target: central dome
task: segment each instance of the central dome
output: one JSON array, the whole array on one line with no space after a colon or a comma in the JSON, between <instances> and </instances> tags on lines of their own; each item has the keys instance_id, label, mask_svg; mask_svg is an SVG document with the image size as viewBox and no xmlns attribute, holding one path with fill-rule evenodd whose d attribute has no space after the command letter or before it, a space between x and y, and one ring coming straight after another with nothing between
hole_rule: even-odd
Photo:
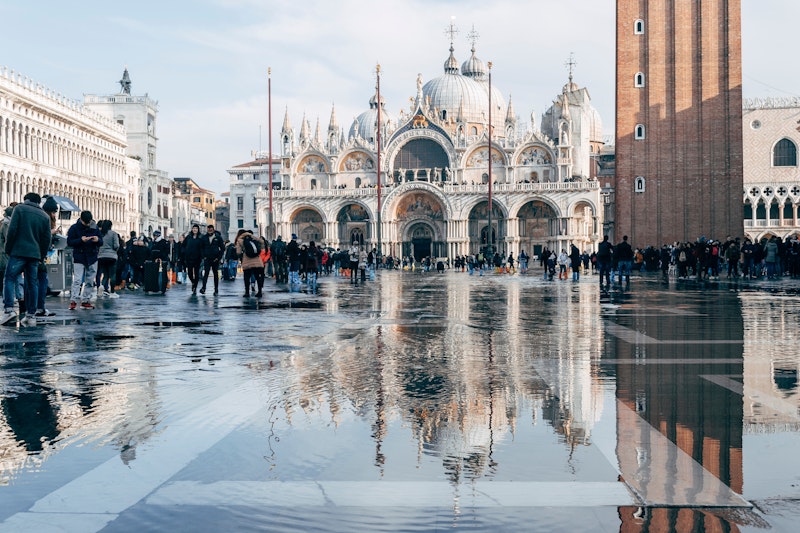
<instances>
[{"instance_id":1,"label":"central dome","mask_svg":"<svg viewBox=\"0 0 800 533\"><path fill-rule=\"evenodd\" d=\"M472 57L464 63L460 72L451 45L450 54L444 65L444 74L425 83L422 89L424 103L430 102L430 106L438 111L439 117L448 120L458 120L468 123L488 124L489 96L489 86L486 68L481 60L476 57L473 50ZM505 118L506 104L501 92L493 85L492 90L492 123L501 123Z\"/></svg>"}]
</instances>

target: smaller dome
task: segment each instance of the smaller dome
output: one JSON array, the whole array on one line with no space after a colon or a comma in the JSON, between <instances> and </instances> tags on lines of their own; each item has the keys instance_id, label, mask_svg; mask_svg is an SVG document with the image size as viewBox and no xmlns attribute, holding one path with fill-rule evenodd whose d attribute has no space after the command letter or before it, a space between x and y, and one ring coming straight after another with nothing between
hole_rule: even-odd
<instances>
[{"instance_id":1,"label":"smaller dome","mask_svg":"<svg viewBox=\"0 0 800 533\"><path fill-rule=\"evenodd\" d=\"M474 79L481 80L485 78L487 74L486 64L476 56L474 46L471 51L472 52L471 57L462 64L461 71L463 75Z\"/></svg>"},{"instance_id":2,"label":"smaller dome","mask_svg":"<svg viewBox=\"0 0 800 533\"><path fill-rule=\"evenodd\" d=\"M450 74L458 74L459 70L457 61L454 55L454 49L451 43L451 46L449 50L450 54L448 58L444 64L444 72Z\"/></svg>"},{"instance_id":3,"label":"smaller dome","mask_svg":"<svg viewBox=\"0 0 800 533\"><path fill-rule=\"evenodd\" d=\"M377 97L377 92L370 98L369 105L370 109L357 116L349 129L348 137L358 136L370 142L374 142L376 135L376 127L378 110ZM394 123L394 118L385 108L385 98L381 94L381 121L385 126Z\"/></svg>"}]
</instances>

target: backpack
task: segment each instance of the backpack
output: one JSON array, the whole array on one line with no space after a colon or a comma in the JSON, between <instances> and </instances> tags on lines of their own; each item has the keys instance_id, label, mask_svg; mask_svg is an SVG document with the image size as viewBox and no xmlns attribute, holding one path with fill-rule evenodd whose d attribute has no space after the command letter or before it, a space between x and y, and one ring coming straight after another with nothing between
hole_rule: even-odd
<instances>
[{"instance_id":1,"label":"backpack","mask_svg":"<svg viewBox=\"0 0 800 533\"><path fill-rule=\"evenodd\" d=\"M286 245L284 241L280 240L275 240L272 245L272 250L274 257L272 258L276 261L283 261L285 257Z\"/></svg>"},{"instance_id":2,"label":"backpack","mask_svg":"<svg viewBox=\"0 0 800 533\"><path fill-rule=\"evenodd\" d=\"M246 237L243 239L242 246L244 255L250 258L260 257L260 246L255 240L250 237Z\"/></svg>"},{"instance_id":3,"label":"backpack","mask_svg":"<svg viewBox=\"0 0 800 533\"><path fill-rule=\"evenodd\" d=\"M683 249L679 254L678 260L681 262L686 262L687 258L686 253Z\"/></svg>"}]
</instances>

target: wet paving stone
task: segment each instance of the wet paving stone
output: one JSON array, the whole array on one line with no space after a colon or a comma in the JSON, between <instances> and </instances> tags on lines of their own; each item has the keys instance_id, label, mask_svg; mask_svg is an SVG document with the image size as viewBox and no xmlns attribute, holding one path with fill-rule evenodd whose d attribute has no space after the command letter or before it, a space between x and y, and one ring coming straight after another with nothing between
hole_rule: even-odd
<instances>
[{"instance_id":1,"label":"wet paving stone","mask_svg":"<svg viewBox=\"0 0 800 533\"><path fill-rule=\"evenodd\" d=\"M37 327L0 327L0 531L432 531L443 530L504 531L791 531L800 515L800 458L800 358L799 351L800 283L792 280L706 283L667 281L645 274L634 278L629 290L601 291L592 275L577 283L520 276L380 272L376 281L353 285L341 277L322 278L315 289L267 284L263 300L243 299L241 282L221 284L219 296L193 296L181 285L156 298L126 291L118 300L101 300L93 311L68 311L68 300L51 297L52 319Z\"/></svg>"}]
</instances>

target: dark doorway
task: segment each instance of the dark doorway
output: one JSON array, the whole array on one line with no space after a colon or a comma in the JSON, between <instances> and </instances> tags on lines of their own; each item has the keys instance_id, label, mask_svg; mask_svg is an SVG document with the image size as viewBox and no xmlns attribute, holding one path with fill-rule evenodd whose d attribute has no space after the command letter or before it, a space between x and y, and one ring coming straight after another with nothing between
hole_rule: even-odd
<instances>
[{"instance_id":1,"label":"dark doorway","mask_svg":"<svg viewBox=\"0 0 800 533\"><path fill-rule=\"evenodd\" d=\"M420 260L426 257L431 256L431 249L432 239L428 238L414 238L412 242L413 255L416 260Z\"/></svg>"}]
</instances>

